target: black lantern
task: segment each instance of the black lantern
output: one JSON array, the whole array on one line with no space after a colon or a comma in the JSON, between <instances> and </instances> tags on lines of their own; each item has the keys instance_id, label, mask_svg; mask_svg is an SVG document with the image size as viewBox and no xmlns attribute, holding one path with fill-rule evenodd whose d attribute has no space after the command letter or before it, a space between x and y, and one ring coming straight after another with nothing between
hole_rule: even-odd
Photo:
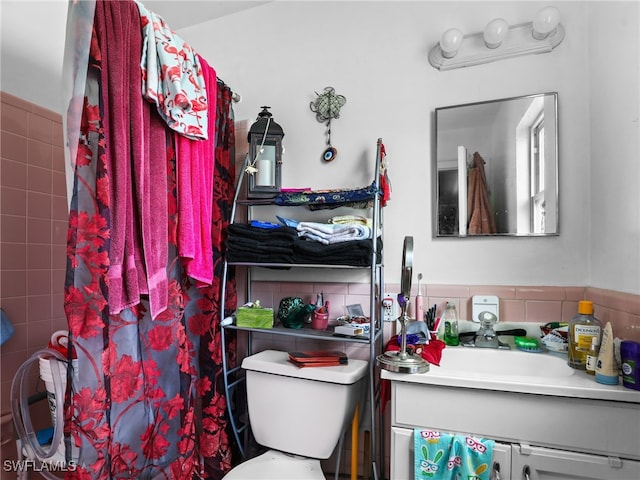
<instances>
[{"instance_id":1,"label":"black lantern","mask_svg":"<svg viewBox=\"0 0 640 480\"><path fill-rule=\"evenodd\" d=\"M248 134L249 150L249 165L254 168L249 168L249 186L247 194L249 198L272 198L281 192L282 140L284 133L281 127L273 119L268 106L263 106L255 122L251 126Z\"/></svg>"}]
</instances>

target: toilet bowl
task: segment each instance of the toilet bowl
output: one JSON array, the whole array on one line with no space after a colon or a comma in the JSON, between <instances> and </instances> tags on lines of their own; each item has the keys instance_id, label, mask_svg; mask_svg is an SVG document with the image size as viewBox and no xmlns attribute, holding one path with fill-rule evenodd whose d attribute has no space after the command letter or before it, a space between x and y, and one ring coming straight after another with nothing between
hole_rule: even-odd
<instances>
[{"instance_id":1,"label":"toilet bowl","mask_svg":"<svg viewBox=\"0 0 640 480\"><path fill-rule=\"evenodd\" d=\"M303 480L324 479L319 460L330 457L346 426L350 423L355 406L363 390L368 370L368 361L350 358L347 365L324 367L298 367L290 362L287 352L266 350L243 359L242 368L246 370L247 400L249 419L254 437L259 444L270 449L266 453L246 461L231 470L223 479L228 480L291 479Z\"/></svg>"},{"instance_id":2,"label":"toilet bowl","mask_svg":"<svg viewBox=\"0 0 640 480\"><path fill-rule=\"evenodd\" d=\"M270 450L261 455L246 461L231 470L224 478L224 480L320 480L327 480L321 469L320 460L301 457L292 456L276 450Z\"/></svg>"}]
</instances>

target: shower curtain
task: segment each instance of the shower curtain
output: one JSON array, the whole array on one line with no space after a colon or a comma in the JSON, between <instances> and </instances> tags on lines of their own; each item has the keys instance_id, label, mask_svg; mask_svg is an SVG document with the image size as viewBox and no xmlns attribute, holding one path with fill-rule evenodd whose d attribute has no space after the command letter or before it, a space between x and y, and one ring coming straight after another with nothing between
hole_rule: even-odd
<instances>
[{"instance_id":1,"label":"shower curtain","mask_svg":"<svg viewBox=\"0 0 640 480\"><path fill-rule=\"evenodd\" d=\"M213 283L205 286L187 276L177 252L178 213L174 132L158 125L162 122L156 110L142 100L139 85L132 89L127 75L120 75L123 82L105 85L103 73L109 69L106 48L114 49L125 65L140 64L140 53L130 48L140 23L135 2L99 0L95 2L96 18L102 18L102 24L94 23L92 14L72 12L86 2L70 2L69 25L79 31L71 60L76 71L66 131L74 167L74 182L70 205L65 292L65 307L70 335L71 353L79 359L76 371L69 369L65 405L65 431L68 461L77 467L66 472L66 479L164 479L221 478L232 466L232 446L229 440L222 372L220 321L223 234L230 217L235 179L233 114L230 88L219 80L215 97L207 100L215 106L215 157L211 233L214 275ZM167 309L152 319L147 296L117 314L109 314L110 250L115 229L113 208L120 199L113 196L114 176L123 174L114 167L109 132L120 126L130 138L129 149L138 141L156 154L148 168L166 170L166 182L147 186L167 197L164 210L153 204L153 221L166 226L166 250ZM126 111L134 105L142 109L149 129L136 133L131 125L119 125L128 118ZM104 95L108 88L121 95L123 114L115 118ZM227 315L236 307L235 282L232 275L226 286ZM132 179L130 197L134 203L145 201ZM118 36L122 42L105 44L105 31ZM86 76L82 76L82 56L82 51L89 50ZM235 338L227 336L228 351L235 352ZM132 155L132 169L138 166Z\"/></svg>"}]
</instances>

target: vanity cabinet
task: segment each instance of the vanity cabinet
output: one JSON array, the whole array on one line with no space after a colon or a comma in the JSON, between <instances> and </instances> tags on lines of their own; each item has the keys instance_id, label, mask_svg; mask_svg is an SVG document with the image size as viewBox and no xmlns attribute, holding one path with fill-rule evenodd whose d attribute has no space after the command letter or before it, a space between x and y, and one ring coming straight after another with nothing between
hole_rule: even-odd
<instances>
[{"instance_id":1,"label":"vanity cabinet","mask_svg":"<svg viewBox=\"0 0 640 480\"><path fill-rule=\"evenodd\" d=\"M440 431L465 433L496 440L491 479L567 480L572 479L625 480L640 479L640 403L526 393L503 390L428 385L411 382L412 375L388 374L384 372L383 378L393 377L391 391L391 480L405 480L413 478L413 428L422 428Z\"/></svg>"},{"instance_id":2,"label":"vanity cabinet","mask_svg":"<svg viewBox=\"0 0 640 480\"><path fill-rule=\"evenodd\" d=\"M640 478L640 463L636 461L581 453L558 449L532 446L524 444L512 444L495 441L490 480L534 480L538 479L551 480L569 480L578 478L582 480L630 480ZM413 478L413 429L391 427L391 479L404 480Z\"/></svg>"},{"instance_id":3,"label":"vanity cabinet","mask_svg":"<svg viewBox=\"0 0 640 480\"><path fill-rule=\"evenodd\" d=\"M391 451L390 476L391 480L408 480L414 478L414 462L413 449L414 441L413 437L414 433L412 429L391 426ZM493 451L493 459L492 466L493 470L491 478L493 480L511 478L511 452L512 448L510 444L496 442ZM499 476L496 476L496 471Z\"/></svg>"}]
</instances>

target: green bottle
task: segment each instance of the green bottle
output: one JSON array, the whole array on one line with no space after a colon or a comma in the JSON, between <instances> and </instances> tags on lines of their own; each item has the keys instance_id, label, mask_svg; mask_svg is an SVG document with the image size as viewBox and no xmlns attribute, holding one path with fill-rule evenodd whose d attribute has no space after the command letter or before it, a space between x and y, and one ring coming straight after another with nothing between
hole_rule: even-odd
<instances>
[{"instance_id":1,"label":"green bottle","mask_svg":"<svg viewBox=\"0 0 640 480\"><path fill-rule=\"evenodd\" d=\"M456 346L460 343L459 339L458 318L457 311L454 303L448 302L443 314L444 330L444 341L446 345L452 346Z\"/></svg>"}]
</instances>

